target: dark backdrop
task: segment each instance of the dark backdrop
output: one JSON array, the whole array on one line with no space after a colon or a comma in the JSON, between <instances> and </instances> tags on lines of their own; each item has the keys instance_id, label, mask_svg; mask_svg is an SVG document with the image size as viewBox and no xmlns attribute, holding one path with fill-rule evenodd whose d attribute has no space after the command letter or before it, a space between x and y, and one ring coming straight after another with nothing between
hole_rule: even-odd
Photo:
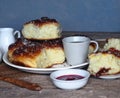
<instances>
[{"instance_id":1,"label":"dark backdrop","mask_svg":"<svg viewBox=\"0 0 120 98\"><path fill-rule=\"evenodd\" d=\"M23 24L27 21L39 18L43 16L48 16L48 17L57 19L61 24L64 31L96 31L115 32L120 32L120 0L0 0L0 27L12 27L16 29L21 29Z\"/></svg>"}]
</instances>

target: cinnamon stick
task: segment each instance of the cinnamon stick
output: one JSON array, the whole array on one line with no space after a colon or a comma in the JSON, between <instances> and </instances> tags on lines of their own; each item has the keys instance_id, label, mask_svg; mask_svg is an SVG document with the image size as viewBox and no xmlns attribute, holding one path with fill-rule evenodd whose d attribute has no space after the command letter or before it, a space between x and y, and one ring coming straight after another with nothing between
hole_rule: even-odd
<instances>
[{"instance_id":1,"label":"cinnamon stick","mask_svg":"<svg viewBox=\"0 0 120 98\"><path fill-rule=\"evenodd\" d=\"M22 80L9 77L0 76L0 80L11 83L20 87L30 89L28 90L40 91L42 89L38 84L34 83L32 83Z\"/></svg>"}]
</instances>

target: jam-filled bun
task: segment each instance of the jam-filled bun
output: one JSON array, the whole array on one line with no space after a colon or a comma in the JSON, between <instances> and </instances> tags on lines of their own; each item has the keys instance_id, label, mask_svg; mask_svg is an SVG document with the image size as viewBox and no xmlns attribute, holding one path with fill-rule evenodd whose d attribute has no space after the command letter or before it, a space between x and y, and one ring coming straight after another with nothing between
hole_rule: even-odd
<instances>
[{"instance_id":1,"label":"jam-filled bun","mask_svg":"<svg viewBox=\"0 0 120 98\"><path fill-rule=\"evenodd\" d=\"M107 39L105 44L102 50L96 53L93 53L88 56L89 60L89 64L88 71L93 75L98 77L104 75L113 75L119 73L120 73L120 39L118 38L111 38Z\"/></svg>"},{"instance_id":2,"label":"jam-filled bun","mask_svg":"<svg viewBox=\"0 0 120 98\"><path fill-rule=\"evenodd\" d=\"M17 65L29 67L34 68L47 68L51 67L56 64L59 64L64 63L65 59L65 57L62 44L61 39L57 39L46 41L32 41L24 39L25 40L19 39L15 42L16 43L11 44L8 49L8 57L9 61L13 63L13 64L17 64Z\"/></svg>"},{"instance_id":3,"label":"jam-filled bun","mask_svg":"<svg viewBox=\"0 0 120 98\"><path fill-rule=\"evenodd\" d=\"M118 38L110 38L106 40L106 44L104 46L104 51L109 50L111 48L115 48L116 50L120 50L120 39Z\"/></svg>"},{"instance_id":4,"label":"jam-filled bun","mask_svg":"<svg viewBox=\"0 0 120 98\"><path fill-rule=\"evenodd\" d=\"M61 37L61 27L58 21L54 19L51 19L47 17L43 17L40 19L38 19L27 22L23 25L22 34L24 37L24 38L28 39L37 40L47 40L59 38Z\"/></svg>"},{"instance_id":5,"label":"jam-filled bun","mask_svg":"<svg viewBox=\"0 0 120 98\"><path fill-rule=\"evenodd\" d=\"M89 65L88 70L91 74L92 75L98 77L104 75L113 75L119 73L120 73L120 51L116 50L113 48L113 49L111 48L110 50L102 52L94 53L90 54L89 57Z\"/></svg>"}]
</instances>

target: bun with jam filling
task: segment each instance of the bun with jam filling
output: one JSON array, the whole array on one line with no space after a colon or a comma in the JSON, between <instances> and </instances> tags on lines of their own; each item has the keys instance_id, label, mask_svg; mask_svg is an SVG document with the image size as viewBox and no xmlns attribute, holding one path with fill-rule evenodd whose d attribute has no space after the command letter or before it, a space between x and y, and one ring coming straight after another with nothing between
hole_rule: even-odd
<instances>
[{"instance_id":1,"label":"bun with jam filling","mask_svg":"<svg viewBox=\"0 0 120 98\"><path fill-rule=\"evenodd\" d=\"M59 64L64 63L65 59L65 57L62 44L61 39L56 39L47 41L43 40L45 41L32 41L24 39L22 40L23 39L18 39L15 43L11 44L8 49L8 57L9 61L20 66L22 66L34 68L47 68L51 67L56 64Z\"/></svg>"},{"instance_id":2,"label":"bun with jam filling","mask_svg":"<svg viewBox=\"0 0 120 98\"><path fill-rule=\"evenodd\" d=\"M61 37L60 32L61 34L61 27L58 21L54 19L51 19L47 17L43 17L40 19L32 20L28 22L27 22L23 25L22 34L24 37L24 38L28 39L37 40L49 40L59 38Z\"/></svg>"}]
</instances>

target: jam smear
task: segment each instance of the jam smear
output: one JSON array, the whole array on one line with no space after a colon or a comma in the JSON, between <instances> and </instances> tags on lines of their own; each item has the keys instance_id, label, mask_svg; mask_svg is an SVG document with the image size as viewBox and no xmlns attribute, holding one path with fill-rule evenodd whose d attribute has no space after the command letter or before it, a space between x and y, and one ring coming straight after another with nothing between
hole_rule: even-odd
<instances>
[{"instance_id":1,"label":"jam smear","mask_svg":"<svg viewBox=\"0 0 120 98\"><path fill-rule=\"evenodd\" d=\"M56 79L68 81L71 80L76 80L83 79L85 77L78 75L63 75L56 78Z\"/></svg>"}]
</instances>

